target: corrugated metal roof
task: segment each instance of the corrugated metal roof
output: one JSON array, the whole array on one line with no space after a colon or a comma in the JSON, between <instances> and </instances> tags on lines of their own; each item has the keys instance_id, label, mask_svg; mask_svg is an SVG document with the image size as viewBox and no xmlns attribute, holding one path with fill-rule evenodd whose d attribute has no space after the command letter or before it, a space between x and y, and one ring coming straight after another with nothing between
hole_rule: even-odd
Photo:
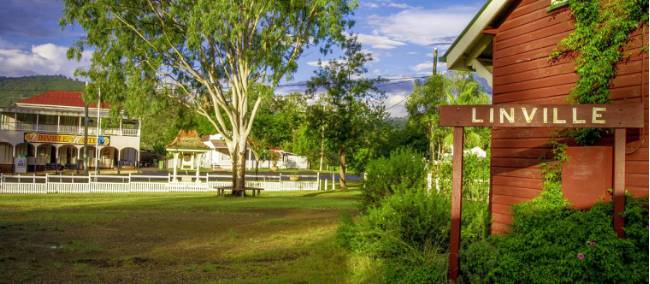
<instances>
[{"instance_id":1,"label":"corrugated metal roof","mask_svg":"<svg viewBox=\"0 0 650 284\"><path fill-rule=\"evenodd\" d=\"M84 108L84 102L82 98L82 93L77 91L51 90L31 97L22 99L17 102L17 104L44 105L55 106L79 107ZM102 103L101 108L106 109L111 107L106 103ZM91 108L95 108L97 103L92 103L88 106Z\"/></svg>"}]
</instances>

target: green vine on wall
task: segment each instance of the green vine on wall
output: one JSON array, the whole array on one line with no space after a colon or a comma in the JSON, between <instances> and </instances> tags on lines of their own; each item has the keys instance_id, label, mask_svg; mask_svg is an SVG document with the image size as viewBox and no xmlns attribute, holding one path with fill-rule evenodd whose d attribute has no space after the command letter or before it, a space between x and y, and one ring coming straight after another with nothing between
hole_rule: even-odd
<instances>
[{"instance_id":1,"label":"green vine on wall","mask_svg":"<svg viewBox=\"0 0 650 284\"><path fill-rule=\"evenodd\" d=\"M580 76L569 97L575 102L581 104L605 104L609 102L609 86L611 81L616 75L616 64L624 59L623 46L629 39L629 35L643 24L648 22L648 0L568 0L568 4L575 20L575 30L567 37L561 41L551 55L552 59L556 60L566 56L576 56L576 73ZM604 132L596 129L580 129L572 135L578 144L587 145L597 142Z\"/></svg>"},{"instance_id":2,"label":"green vine on wall","mask_svg":"<svg viewBox=\"0 0 650 284\"><path fill-rule=\"evenodd\" d=\"M568 159L566 152L567 144L556 142L551 143L552 151L553 158L549 161L545 162L540 165L543 179L543 190L538 198L531 201L531 205L538 208L558 208L565 207L567 203L562 191L562 166Z\"/></svg>"}]
</instances>

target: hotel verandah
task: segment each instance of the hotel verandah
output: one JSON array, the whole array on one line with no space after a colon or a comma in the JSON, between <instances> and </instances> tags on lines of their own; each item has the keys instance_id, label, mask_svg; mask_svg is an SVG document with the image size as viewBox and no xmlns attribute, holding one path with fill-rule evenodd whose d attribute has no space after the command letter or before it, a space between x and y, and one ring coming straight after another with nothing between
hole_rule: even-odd
<instances>
[{"instance_id":1,"label":"hotel verandah","mask_svg":"<svg viewBox=\"0 0 650 284\"><path fill-rule=\"evenodd\" d=\"M0 108L0 172L13 172L15 168L14 163L17 157L26 157L27 171L40 171L50 168L76 168L82 164L84 137L84 105L80 92L58 91L48 91L35 96L20 100L10 107ZM140 121L126 118L120 118L118 123L109 126L101 121L109 116L109 107L103 103L99 110L99 130L97 126L98 109L95 104L90 104L88 114L89 118L88 129L88 151L90 167L94 167L96 161L100 168L113 168L118 166L118 162L124 166L136 166L140 153ZM99 160L94 160L99 153Z\"/></svg>"}]
</instances>

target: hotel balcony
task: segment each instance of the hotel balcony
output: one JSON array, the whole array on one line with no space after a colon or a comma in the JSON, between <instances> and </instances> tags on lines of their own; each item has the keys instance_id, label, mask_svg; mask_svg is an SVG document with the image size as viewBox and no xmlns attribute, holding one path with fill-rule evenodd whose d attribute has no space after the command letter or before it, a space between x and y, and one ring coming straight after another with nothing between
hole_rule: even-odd
<instances>
[{"instance_id":1,"label":"hotel balcony","mask_svg":"<svg viewBox=\"0 0 650 284\"><path fill-rule=\"evenodd\" d=\"M19 122L6 122L0 124L0 130L30 131L34 131L38 132L47 133L67 134L82 135L85 133L83 126L75 125L58 125L38 124ZM102 128L99 135L114 136L112 135L123 136L140 136L139 129L127 128ZM94 126L88 126L88 135L98 135L98 129Z\"/></svg>"}]
</instances>

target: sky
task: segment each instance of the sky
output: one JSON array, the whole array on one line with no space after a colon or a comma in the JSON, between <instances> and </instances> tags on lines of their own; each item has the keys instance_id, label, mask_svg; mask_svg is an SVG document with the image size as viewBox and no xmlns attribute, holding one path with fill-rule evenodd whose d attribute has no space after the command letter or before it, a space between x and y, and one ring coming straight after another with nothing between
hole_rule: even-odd
<instances>
[{"instance_id":1,"label":"sky","mask_svg":"<svg viewBox=\"0 0 650 284\"><path fill-rule=\"evenodd\" d=\"M366 52L371 54L374 60L367 65L369 77L379 76L392 80L382 86L386 93L385 105L392 117L400 117L405 115L404 102L412 87L412 78L425 76L431 74L433 57L432 50L437 47L441 56L485 2L484 0L360 0L359 6L352 17L357 24L349 31L357 35ZM90 50L79 62L66 60L66 49L76 40L85 35L83 30L78 25L63 27L58 26L64 4L59 0L0 0L0 76L57 75L73 76L75 69L89 66ZM318 67L318 60L326 60L338 56L335 54L325 57L315 48L305 50L299 60L299 67L291 80L284 80L278 90L279 94L304 90L302 83L309 79ZM437 68L444 71L447 67L441 62Z\"/></svg>"}]
</instances>

